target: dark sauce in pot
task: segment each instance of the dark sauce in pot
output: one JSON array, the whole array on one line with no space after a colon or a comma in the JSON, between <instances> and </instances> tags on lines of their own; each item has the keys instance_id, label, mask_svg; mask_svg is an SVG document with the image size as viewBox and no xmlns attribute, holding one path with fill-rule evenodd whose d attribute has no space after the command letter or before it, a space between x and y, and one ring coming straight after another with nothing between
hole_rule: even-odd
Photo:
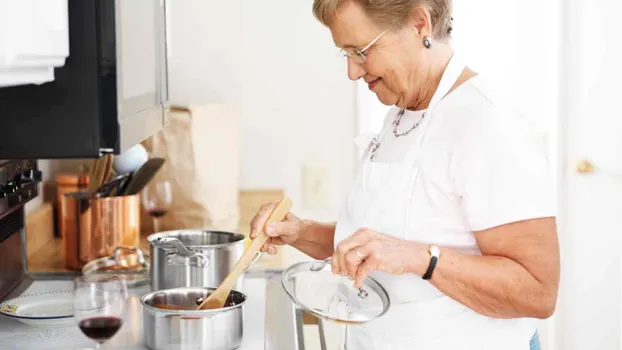
<instances>
[{"instance_id":1,"label":"dark sauce in pot","mask_svg":"<svg viewBox=\"0 0 622 350\"><path fill-rule=\"evenodd\" d=\"M204 299L198 298L196 301L196 306L180 305L173 305L161 303L157 303L150 305L156 308L160 309L173 310L186 310L184 311L192 310L196 310L203 300ZM230 296L223 307L229 307L234 306L237 304L232 300ZM219 308L210 307L205 305L203 310L215 309Z\"/></svg>"}]
</instances>

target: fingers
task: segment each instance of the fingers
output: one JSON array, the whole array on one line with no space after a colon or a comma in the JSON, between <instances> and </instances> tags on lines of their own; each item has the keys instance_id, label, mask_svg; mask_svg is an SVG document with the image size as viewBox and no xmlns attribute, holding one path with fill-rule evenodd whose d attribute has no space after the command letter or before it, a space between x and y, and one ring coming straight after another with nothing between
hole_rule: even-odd
<instances>
[{"instance_id":1,"label":"fingers","mask_svg":"<svg viewBox=\"0 0 622 350\"><path fill-rule=\"evenodd\" d=\"M277 203L275 202L270 202L265 204L262 204L259 210L256 214L251 221L250 226L250 238L253 239L264 229L264 226L270 215Z\"/></svg>"},{"instance_id":2,"label":"fingers","mask_svg":"<svg viewBox=\"0 0 622 350\"><path fill-rule=\"evenodd\" d=\"M276 255L278 253L278 249L276 247L271 245L271 246L268 247L267 252L268 254L272 255Z\"/></svg>"},{"instance_id":3,"label":"fingers","mask_svg":"<svg viewBox=\"0 0 622 350\"><path fill-rule=\"evenodd\" d=\"M369 274L375 270L375 263L374 259L367 259L360 265L356 274L354 285L354 287L358 289L362 287L364 282L369 275Z\"/></svg>"},{"instance_id":4,"label":"fingers","mask_svg":"<svg viewBox=\"0 0 622 350\"><path fill-rule=\"evenodd\" d=\"M298 237L300 229L300 221L296 216L291 213L288 213L283 221L277 222L273 222L267 225L266 222L278 202L271 202L262 205L259 211L251 221L250 239L255 239L262 230L265 230L266 235L271 238L270 242L274 245L292 244Z\"/></svg>"},{"instance_id":5,"label":"fingers","mask_svg":"<svg viewBox=\"0 0 622 350\"><path fill-rule=\"evenodd\" d=\"M279 245L283 245L286 244L283 240L277 237L278 238L269 238L260 249L261 253L265 252L269 254L273 255L278 253L278 248L275 246Z\"/></svg>"},{"instance_id":6,"label":"fingers","mask_svg":"<svg viewBox=\"0 0 622 350\"><path fill-rule=\"evenodd\" d=\"M340 274L338 259L336 252L335 252L331 258L331 269L334 274Z\"/></svg>"},{"instance_id":7,"label":"fingers","mask_svg":"<svg viewBox=\"0 0 622 350\"><path fill-rule=\"evenodd\" d=\"M332 260L333 273L344 276L348 275L347 274L347 270L344 259L343 253L343 248L338 245L335 250L335 251L331 260Z\"/></svg>"},{"instance_id":8,"label":"fingers","mask_svg":"<svg viewBox=\"0 0 622 350\"><path fill-rule=\"evenodd\" d=\"M261 252L263 253L268 251L270 246L271 248L272 246L272 245L269 241L265 243L264 244L260 249L260 253Z\"/></svg>"},{"instance_id":9,"label":"fingers","mask_svg":"<svg viewBox=\"0 0 622 350\"><path fill-rule=\"evenodd\" d=\"M285 220L288 221L296 221L300 220L299 218L290 212L287 215L286 213Z\"/></svg>"},{"instance_id":10,"label":"fingers","mask_svg":"<svg viewBox=\"0 0 622 350\"><path fill-rule=\"evenodd\" d=\"M279 237L272 237L274 238L269 238L268 240L260 249L261 252L266 252L270 254L271 254L272 251L275 255L278 251L278 248L275 246L280 245L285 245L286 243Z\"/></svg>"},{"instance_id":11,"label":"fingers","mask_svg":"<svg viewBox=\"0 0 622 350\"><path fill-rule=\"evenodd\" d=\"M295 236L298 230L298 225L293 222L273 222L266 226L266 231L265 229L266 234L270 237L291 236Z\"/></svg>"},{"instance_id":12,"label":"fingers","mask_svg":"<svg viewBox=\"0 0 622 350\"><path fill-rule=\"evenodd\" d=\"M259 233L264 230L269 239L260 249L260 251L273 255L277 254L278 250L275 245L284 245L296 239L298 228L297 221L300 221L296 216L290 213L287 214L284 222L276 222L266 225L266 223L277 203L276 201L263 204L250 222L250 238L255 239Z\"/></svg>"},{"instance_id":13,"label":"fingers","mask_svg":"<svg viewBox=\"0 0 622 350\"><path fill-rule=\"evenodd\" d=\"M369 255L369 251L368 253L366 249L366 245L352 249L345 257L345 262L346 266L347 274L350 279L355 280L358 271L360 267L364 262L364 261Z\"/></svg>"},{"instance_id":14,"label":"fingers","mask_svg":"<svg viewBox=\"0 0 622 350\"><path fill-rule=\"evenodd\" d=\"M336 248L332 258L333 272L340 275L354 277L356 273L358 266L361 262L361 257L353 250L362 246L363 246L375 237L375 232L367 229L359 229L351 236L339 243ZM366 253L360 252L364 258ZM350 254L354 252L354 256Z\"/></svg>"},{"instance_id":15,"label":"fingers","mask_svg":"<svg viewBox=\"0 0 622 350\"><path fill-rule=\"evenodd\" d=\"M363 228L358 230L351 236L340 243L343 247L344 251L347 252L357 247L364 245L374 238L377 234L373 231L368 229Z\"/></svg>"}]
</instances>

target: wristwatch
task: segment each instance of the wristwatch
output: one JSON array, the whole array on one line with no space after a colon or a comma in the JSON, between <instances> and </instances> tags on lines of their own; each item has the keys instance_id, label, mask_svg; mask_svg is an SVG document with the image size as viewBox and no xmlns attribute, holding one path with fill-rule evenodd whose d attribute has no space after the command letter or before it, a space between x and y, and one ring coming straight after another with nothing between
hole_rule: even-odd
<instances>
[{"instance_id":1,"label":"wristwatch","mask_svg":"<svg viewBox=\"0 0 622 350\"><path fill-rule=\"evenodd\" d=\"M429 280L432 276L432 274L436 266L438 260L440 256L440 250L438 246L431 244L430 244L427 250L430 255L430 261L427 270L423 276L421 277L425 280Z\"/></svg>"}]
</instances>

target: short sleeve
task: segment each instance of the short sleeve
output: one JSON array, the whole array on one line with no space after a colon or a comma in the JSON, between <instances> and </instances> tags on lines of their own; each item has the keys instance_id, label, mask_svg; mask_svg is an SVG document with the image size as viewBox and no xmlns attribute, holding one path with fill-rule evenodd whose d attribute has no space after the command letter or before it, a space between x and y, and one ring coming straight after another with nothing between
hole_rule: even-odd
<instances>
[{"instance_id":1,"label":"short sleeve","mask_svg":"<svg viewBox=\"0 0 622 350\"><path fill-rule=\"evenodd\" d=\"M484 117L475 119L466 128L452 155L452 174L455 191L459 198L465 219L472 231L478 231L521 220L555 216L555 194L550 165L537 133L520 117L509 114L489 113Z\"/></svg>"}]
</instances>

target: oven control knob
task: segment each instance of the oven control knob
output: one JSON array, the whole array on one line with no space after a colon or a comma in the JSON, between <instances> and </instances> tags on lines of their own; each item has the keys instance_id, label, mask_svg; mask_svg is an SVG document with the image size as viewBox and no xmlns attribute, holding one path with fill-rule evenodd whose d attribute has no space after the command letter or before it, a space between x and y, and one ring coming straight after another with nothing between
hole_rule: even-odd
<instances>
[{"instance_id":1,"label":"oven control knob","mask_svg":"<svg viewBox=\"0 0 622 350\"><path fill-rule=\"evenodd\" d=\"M30 169L32 170L27 170L22 173L21 180L23 181L38 182L42 181L42 172L38 170L36 170Z\"/></svg>"},{"instance_id":2,"label":"oven control knob","mask_svg":"<svg viewBox=\"0 0 622 350\"><path fill-rule=\"evenodd\" d=\"M3 185L0 185L0 193L4 194L6 198L6 196L14 193L18 191L19 187L18 186L15 182L12 181Z\"/></svg>"}]
</instances>

